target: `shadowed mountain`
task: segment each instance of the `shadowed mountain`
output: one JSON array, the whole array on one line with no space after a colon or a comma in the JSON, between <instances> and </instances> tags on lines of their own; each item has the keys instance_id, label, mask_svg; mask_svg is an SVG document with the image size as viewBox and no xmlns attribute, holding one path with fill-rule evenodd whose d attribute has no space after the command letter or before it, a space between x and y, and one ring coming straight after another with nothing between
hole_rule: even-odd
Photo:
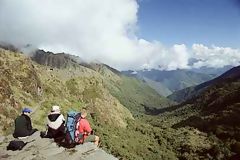
<instances>
[{"instance_id":1,"label":"shadowed mountain","mask_svg":"<svg viewBox=\"0 0 240 160\"><path fill-rule=\"evenodd\" d=\"M73 58L73 56L63 53L59 53L57 54L50 52L46 52L43 50L38 50L33 54L34 55L30 58L34 61L42 65L50 66L51 67L62 68L75 67L79 64L76 58ZM80 57L79 60L80 62Z\"/></svg>"},{"instance_id":2,"label":"shadowed mountain","mask_svg":"<svg viewBox=\"0 0 240 160\"><path fill-rule=\"evenodd\" d=\"M102 71L104 67L105 67L111 71L116 74L120 74L121 73L117 70L105 64L99 63L88 63L81 59L80 57L71 55L70 54L62 53L45 52L44 50L38 50L34 52L34 53L31 57L31 59L39 64L49 66L55 68L76 68L80 66L81 66L94 70L98 72Z\"/></svg>"},{"instance_id":3,"label":"shadowed mountain","mask_svg":"<svg viewBox=\"0 0 240 160\"><path fill-rule=\"evenodd\" d=\"M217 78L202 84L195 87L196 91L201 91L196 95L192 95L192 99L189 100L183 103L180 107L184 107L185 104L191 105L192 110L198 110L198 114L190 117L174 125L173 124L173 128L179 128L188 126L196 128L200 130L216 136L222 144L222 145L214 148L214 154L219 154L218 157L222 154L224 155L222 159L230 159L230 158L240 154L240 119L240 101L239 97L240 93L240 66L231 69Z\"/></svg>"},{"instance_id":4,"label":"shadowed mountain","mask_svg":"<svg viewBox=\"0 0 240 160\"><path fill-rule=\"evenodd\" d=\"M170 99L177 102L182 102L190 99L197 96L202 92L208 87L215 84L225 81L232 81L230 80L239 78L240 68L240 66L239 66L231 69L220 76L216 78L198 85L196 86L189 87L182 90L177 91L168 97Z\"/></svg>"},{"instance_id":5,"label":"shadowed mountain","mask_svg":"<svg viewBox=\"0 0 240 160\"><path fill-rule=\"evenodd\" d=\"M212 143L210 148L204 149L203 153L209 157L205 159L238 159L240 156L240 117L239 119L240 111L240 101L239 97L240 93L240 66L231 69L220 76L214 79L201 84L194 87L199 90L197 94L193 90L192 94L192 98L186 101L181 104L165 108L158 109L154 108L148 108L144 106L148 114L157 115L163 119L158 123L156 123L155 120L149 122L157 126L161 126L160 123L166 124L167 123L171 123L171 128L178 130L189 128L200 130L196 132L200 134L202 132L210 138ZM185 146L185 149L181 150L183 159L192 159L188 156L191 152L187 146ZM178 94L180 95L184 93ZM202 158L196 157L200 159Z\"/></svg>"},{"instance_id":6,"label":"shadowed mountain","mask_svg":"<svg viewBox=\"0 0 240 160\"><path fill-rule=\"evenodd\" d=\"M164 96L167 96L176 91L192 86L202 83L211 79L214 78L214 75L210 75L201 73L197 73L192 71L187 70L183 70L177 69L179 70L166 71L162 71L153 69L149 71L147 70L142 70L134 72L132 71L123 71L122 73L127 75L136 77L139 79L145 80L148 85L154 89L160 94Z\"/></svg>"}]
</instances>

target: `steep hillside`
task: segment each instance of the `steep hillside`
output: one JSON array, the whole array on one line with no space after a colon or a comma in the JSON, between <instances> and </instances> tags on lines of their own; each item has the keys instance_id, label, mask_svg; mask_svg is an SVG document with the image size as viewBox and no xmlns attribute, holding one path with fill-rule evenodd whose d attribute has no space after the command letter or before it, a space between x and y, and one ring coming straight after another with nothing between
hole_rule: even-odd
<instances>
[{"instance_id":1,"label":"steep hillside","mask_svg":"<svg viewBox=\"0 0 240 160\"><path fill-rule=\"evenodd\" d=\"M119 84L118 85L114 85L108 86L109 89L112 94L119 99L122 104L135 114L144 113L146 112L146 107L149 108L164 108L168 107L172 104L174 104L164 97L161 97L156 91L149 87L146 83L142 82L140 82L136 79L131 77L121 76L121 80Z\"/></svg>"},{"instance_id":2,"label":"steep hillside","mask_svg":"<svg viewBox=\"0 0 240 160\"><path fill-rule=\"evenodd\" d=\"M35 64L28 58L23 55L18 54L1 50L1 67L2 74L1 79L2 83L1 89L3 90L2 95L2 105L4 110L6 108L11 109L17 102L21 106L26 105L35 106L39 105L43 105L38 112L38 117L42 110L44 115L48 110L51 104L56 103L67 109L69 107L80 107L87 106L89 110L90 110L98 116L102 117L103 105L106 112L111 113L109 117L104 117L109 119L107 121L105 118L103 122L115 123L111 120L111 116L118 116L113 119L120 119L122 113L124 119L132 117L130 112L118 102L118 100L109 94L108 90L104 89L103 84L103 77L99 74L89 69L79 67L79 70L73 71L67 74L67 70L52 69ZM127 126L121 119L120 122L115 124L118 125ZM62 99L63 96L66 99ZM78 73L81 72L81 75Z\"/></svg>"},{"instance_id":3,"label":"steep hillside","mask_svg":"<svg viewBox=\"0 0 240 160\"><path fill-rule=\"evenodd\" d=\"M1 128L0 132L4 131L8 132L10 129L9 127L12 122L13 118L18 114L23 104L28 105L36 105L33 102L41 101L41 97L38 96L38 90L42 85L38 74L36 73L35 68L32 64L30 59L20 54L0 49L0 88L1 92L0 97L0 110L1 108L0 117L0 121L2 125L0 127Z\"/></svg>"},{"instance_id":4,"label":"steep hillside","mask_svg":"<svg viewBox=\"0 0 240 160\"><path fill-rule=\"evenodd\" d=\"M87 69L93 73L100 74L103 79L102 84L108 89L110 93L114 96L126 107L134 114L144 113L146 106L149 108L163 108L167 107L172 103L167 99L159 95L155 90L151 88L143 81L138 80L135 78L125 76L115 69L107 65L99 63L86 63L82 62L76 60L81 58L79 58L69 55L61 53L57 54L40 50L33 55L32 59L38 63L47 66L54 67L71 70L75 70L81 68Z\"/></svg>"},{"instance_id":5,"label":"steep hillside","mask_svg":"<svg viewBox=\"0 0 240 160\"><path fill-rule=\"evenodd\" d=\"M239 116L240 112L240 101L239 97L240 91L240 67L235 67L221 76L210 82L213 82L200 93L192 98L192 99L179 105L173 106L167 108L150 110L152 114L156 115L153 119L152 115L146 119L151 125L160 127L161 128L165 128L164 131L167 131L169 135L173 135L174 131L177 137L168 141L172 141L171 146L182 148L178 150L180 152L179 159L217 159L221 160L230 159L235 160L240 159L240 141L239 137L240 129L240 120ZM191 135L192 144L180 145L177 143L180 138L182 133L186 135L192 134ZM205 83L200 86L204 86L210 83ZM192 129L196 133L190 133ZM201 134L201 137L196 136ZM195 144L199 144L198 145L194 147ZM205 143L202 140L204 139Z\"/></svg>"},{"instance_id":6,"label":"steep hillside","mask_svg":"<svg viewBox=\"0 0 240 160\"><path fill-rule=\"evenodd\" d=\"M132 73L131 71L126 71L122 73L136 77L140 79L146 79L146 82L154 89L159 93L162 95L167 96L176 91L195 85L202 83L211 79L214 78L214 75L210 75L201 73L198 73L186 70L181 70L165 71L155 70L153 69L149 71L147 70L140 70L133 74ZM160 87L155 87L157 86L162 86Z\"/></svg>"},{"instance_id":7,"label":"steep hillside","mask_svg":"<svg viewBox=\"0 0 240 160\"><path fill-rule=\"evenodd\" d=\"M157 159L209 159L209 157L216 158L212 153L212 149L221 142L214 140L205 133L190 127L175 127L191 117L199 114L200 108L195 108L193 104L185 106L177 106L167 107L173 103L162 97L154 90L147 85L144 80L140 81L132 77L127 77L107 65L94 63L87 66L63 60L63 65L53 67L49 64L41 65L34 62L29 58L22 54L1 49L0 58L1 75L0 92L1 103L0 110L1 134L7 134L12 132L13 128L13 120L20 112L21 108L27 105L31 107L34 111L31 116L33 120L33 126L41 130L45 130L46 116L50 110L52 105L60 105L64 116L69 109L80 110L85 107L90 113L89 120L96 134L100 136L102 144L101 148L121 159L126 159L130 160L139 159Z\"/></svg>"},{"instance_id":8,"label":"steep hillside","mask_svg":"<svg viewBox=\"0 0 240 160\"><path fill-rule=\"evenodd\" d=\"M190 99L197 96L202 92L209 87L218 83L223 83L221 82L227 81L231 79L235 79L239 77L240 67L234 67L220 76L216 78L198 85L186 88L187 89L180 90L173 93L172 95L168 96L168 98L174 101L178 102L182 102Z\"/></svg>"},{"instance_id":9,"label":"steep hillside","mask_svg":"<svg viewBox=\"0 0 240 160\"><path fill-rule=\"evenodd\" d=\"M82 60L80 58L76 57L73 56L68 54L62 53L55 54L51 52L46 52L43 50L36 50L31 57L32 60L37 62L38 63L42 65L46 65L51 67L62 68L75 67L75 68L79 66L79 65Z\"/></svg>"},{"instance_id":10,"label":"steep hillside","mask_svg":"<svg viewBox=\"0 0 240 160\"><path fill-rule=\"evenodd\" d=\"M240 120L239 116L240 112L240 101L239 97L240 91L240 67L235 67L221 76L210 82L200 85L202 87L207 85L208 87L204 90L195 98L187 102L187 103L192 105L192 109L196 109L199 110L198 114L191 116L185 120L173 125L174 128L184 127L189 126L197 128L200 130L210 134L214 137L216 135L215 141L218 141L218 143L212 152L217 155L218 159L228 159L231 157L236 157L233 159L239 159L240 155L239 145L240 143L239 135L240 131Z\"/></svg>"},{"instance_id":11,"label":"steep hillside","mask_svg":"<svg viewBox=\"0 0 240 160\"><path fill-rule=\"evenodd\" d=\"M89 119L96 134L100 136L102 141L102 148L118 157L125 159L158 159L161 154L162 157L177 156L174 152L166 148L166 144L159 144L154 134L148 135L149 131L159 134L158 129L150 125L142 118L138 119L138 115L145 113L144 106L155 107L167 107L162 102L167 100L158 95L155 91L142 82L135 79L119 75L117 71L106 65L99 65L95 64L91 69L81 65L72 66L66 63L68 67L64 68L50 67L46 65L40 65L34 62L29 58L22 54L0 49L0 64L1 70L0 85L0 106L0 119L1 127L0 134L8 134L12 132L13 128L13 121L20 112L22 107L26 106L30 106L34 111L31 116L33 120L33 125L41 130L45 130L46 116L50 110L52 105L60 105L65 116L69 109L80 110L85 107L90 113ZM135 118L132 115L134 112ZM127 109L131 109L131 112Z\"/></svg>"},{"instance_id":12,"label":"steep hillside","mask_svg":"<svg viewBox=\"0 0 240 160\"><path fill-rule=\"evenodd\" d=\"M126 128L128 120L133 120L132 114L114 97L109 92L104 86L103 81L104 81L104 77L94 71L87 68L79 68L78 70L70 72L64 69L60 70L55 68L53 69L35 64L28 58L21 54L7 51L1 49L0 57L1 75L1 94L0 120L3 125L1 125L1 133L8 133L12 132L13 122L14 118L19 114L22 107L26 106L30 106L35 112L32 114L34 126L40 129L45 129L45 121L47 113L50 111L52 105L56 104L61 106L64 114L70 109L81 110L81 108L86 108L91 114L90 121L94 124L93 126L97 131L97 127L101 129L98 134L101 134L101 130L105 127L112 126L109 128ZM105 135L109 135L106 132Z\"/></svg>"},{"instance_id":13,"label":"steep hillside","mask_svg":"<svg viewBox=\"0 0 240 160\"><path fill-rule=\"evenodd\" d=\"M143 79L149 86L155 90L161 95L166 97L172 93L172 91L163 84L158 82L145 77Z\"/></svg>"}]
</instances>

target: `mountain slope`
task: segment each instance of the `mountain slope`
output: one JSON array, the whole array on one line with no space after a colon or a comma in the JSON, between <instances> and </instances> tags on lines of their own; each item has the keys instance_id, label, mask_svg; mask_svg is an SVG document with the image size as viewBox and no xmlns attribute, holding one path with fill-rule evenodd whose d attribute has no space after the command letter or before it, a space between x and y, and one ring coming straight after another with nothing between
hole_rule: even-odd
<instances>
[{"instance_id":1,"label":"mountain slope","mask_svg":"<svg viewBox=\"0 0 240 160\"><path fill-rule=\"evenodd\" d=\"M200 94L187 103L192 105L192 110L196 109L199 110L197 114L186 119L187 120L182 121L177 124L173 125L174 128L186 127L187 126L198 128L200 130L212 134L214 139L219 142L214 149L212 154L216 154L218 159L230 159L231 156L234 159L239 159L240 154L239 147L240 141L239 137L240 129L240 120L239 116L240 112L240 101L239 97L240 91L240 67L235 67L217 78L209 82L199 85L199 88L208 86Z\"/></svg>"},{"instance_id":2,"label":"mountain slope","mask_svg":"<svg viewBox=\"0 0 240 160\"><path fill-rule=\"evenodd\" d=\"M156 115L159 115L158 119L148 120L150 123L160 127L165 126L168 130L167 126L170 125L172 130L173 129L176 133L183 129L184 130L188 128L193 129L197 129L197 134L202 132L207 136L206 141L210 141L210 147L205 146L203 150L204 153L207 157L204 156L200 158L201 154L197 154L196 158L202 159L221 159L219 160L231 159L235 160L240 158L240 141L239 137L240 129L240 120L239 116L240 112L240 101L239 97L240 91L240 67L235 67L217 78L209 82L204 83L199 86L203 87L207 86L206 88L196 95L193 95L192 99L175 106L170 107L165 109L156 109L151 111ZM191 155L193 151L193 148L187 145L183 151L180 157L183 159L192 159ZM185 133L188 134L188 131Z\"/></svg>"},{"instance_id":3,"label":"mountain slope","mask_svg":"<svg viewBox=\"0 0 240 160\"><path fill-rule=\"evenodd\" d=\"M131 77L121 76L121 81L117 82L119 83L115 85L110 85L108 84L107 86L112 94L113 95L119 99L121 103L129 109L134 114L145 113L146 111L146 107L149 108L164 108L168 107L173 103L164 97L160 96L157 92L148 86L147 84L136 79ZM111 83L114 84L116 83Z\"/></svg>"},{"instance_id":4,"label":"mountain slope","mask_svg":"<svg viewBox=\"0 0 240 160\"><path fill-rule=\"evenodd\" d=\"M220 76L209 81L203 83L196 86L190 87L176 92L169 96L167 97L170 99L177 102L182 102L189 99L193 98L193 97L198 95L207 88L212 85L233 79L239 78L240 67L238 66L239 67L235 67L224 73Z\"/></svg>"},{"instance_id":5,"label":"mountain slope","mask_svg":"<svg viewBox=\"0 0 240 160\"><path fill-rule=\"evenodd\" d=\"M148 70L138 71L134 74L133 75L131 71L127 71L123 72L125 74L134 76L140 79L150 79L146 81L149 85L159 93L161 93L161 95L167 96L176 91L195 85L202 83L211 79L215 76L213 75L209 75L201 73L196 73L191 71L185 70L184 70L163 71L151 69L153 70L147 71ZM162 86L159 88L154 86Z\"/></svg>"},{"instance_id":6,"label":"mountain slope","mask_svg":"<svg viewBox=\"0 0 240 160\"><path fill-rule=\"evenodd\" d=\"M114 96L119 99L122 104L126 107L133 113L144 113L145 111L144 105L150 108L154 107L155 108L162 108L167 107L172 104L169 100L164 97L160 96L157 92L149 87L144 81L140 81L135 78L128 77L123 75L115 69L107 65L99 63L86 63L82 61L76 62L77 57L72 57L71 55L63 54L64 53L56 54L40 50L36 52L31 59L40 64L52 67L61 68L63 69L66 68L74 70L78 69L79 67L89 69L95 71L106 79L103 82L103 84L110 92Z\"/></svg>"},{"instance_id":7,"label":"mountain slope","mask_svg":"<svg viewBox=\"0 0 240 160\"><path fill-rule=\"evenodd\" d=\"M117 71L106 65L95 65L91 68L80 65L76 65L72 67L71 63L64 61L66 68L62 67L59 68L46 65L40 65L34 62L23 54L0 49L0 65L1 69L0 86L0 124L0 134L10 134L13 130L13 121L24 106L30 106L34 111L31 116L33 121L33 126L41 130L45 130L46 116L51 109L51 105L59 105L64 115L71 109L80 111L82 108L86 108L90 113L88 118L96 134L100 136L102 141L102 148L120 158L127 159L158 159L160 154L163 157L176 157L175 153L167 148L165 144L159 145L158 140L154 138L154 134L149 135L146 131L150 131L159 134L158 129L146 123L142 118L138 119L138 115L144 115L145 111L143 105L151 107L166 107L162 102L162 97L144 83L136 79L117 74Z\"/></svg>"},{"instance_id":8,"label":"mountain slope","mask_svg":"<svg viewBox=\"0 0 240 160\"><path fill-rule=\"evenodd\" d=\"M43 50L36 50L31 57L32 60L42 65L46 65L52 67L60 68L75 67L79 65L78 61L82 61L81 60L74 57L70 55L63 53L61 53L55 54L51 52L46 52Z\"/></svg>"},{"instance_id":9,"label":"mountain slope","mask_svg":"<svg viewBox=\"0 0 240 160\"><path fill-rule=\"evenodd\" d=\"M154 160L163 159L209 159L209 156L216 160L216 156L211 152L214 146L222 144L218 141L214 140L206 133L190 127L174 127L187 120L190 117L198 115L200 107L193 107L194 105L166 107L172 104L145 83L145 80L140 81L133 77L128 77L123 75L116 70L106 65L96 63L85 66L78 64L72 66L71 61L65 63L59 68L46 65L41 65L34 62L29 58L22 54L8 51L0 49L0 64L1 70L0 85L0 112L1 134L11 133L13 129L13 120L24 106L29 106L35 111L31 116L33 120L33 126L41 130L45 129L45 123L46 116L51 109L51 105L60 105L64 116L69 109L80 110L85 107L90 113L88 118L96 134L100 136L102 144L102 149L123 160L144 159L150 159ZM157 113L155 111L162 111Z\"/></svg>"},{"instance_id":10,"label":"mountain slope","mask_svg":"<svg viewBox=\"0 0 240 160\"><path fill-rule=\"evenodd\" d=\"M172 92L172 91L161 83L150 79L145 77L143 79L150 87L154 89L161 95L166 97L167 96L171 94Z\"/></svg>"}]
</instances>

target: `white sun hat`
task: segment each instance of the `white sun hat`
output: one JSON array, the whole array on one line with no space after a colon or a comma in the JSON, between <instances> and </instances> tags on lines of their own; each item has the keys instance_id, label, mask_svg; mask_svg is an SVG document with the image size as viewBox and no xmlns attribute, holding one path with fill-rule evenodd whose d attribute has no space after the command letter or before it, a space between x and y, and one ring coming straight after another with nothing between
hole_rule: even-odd
<instances>
[{"instance_id":1,"label":"white sun hat","mask_svg":"<svg viewBox=\"0 0 240 160\"><path fill-rule=\"evenodd\" d=\"M53 107L52 105L52 109L51 112L54 113L60 113L60 107L55 105Z\"/></svg>"}]
</instances>

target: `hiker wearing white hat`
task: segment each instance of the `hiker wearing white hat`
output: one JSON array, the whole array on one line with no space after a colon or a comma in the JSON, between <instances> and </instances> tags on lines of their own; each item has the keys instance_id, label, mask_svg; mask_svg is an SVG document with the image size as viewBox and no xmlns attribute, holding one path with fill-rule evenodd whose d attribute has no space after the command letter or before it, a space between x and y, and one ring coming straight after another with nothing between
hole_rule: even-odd
<instances>
[{"instance_id":1,"label":"hiker wearing white hat","mask_svg":"<svg viewBox=\"0 0 240 160\"><path fill-rule=\"evenodd\" d=\"M64 136L65 125L64 127L65 120L64 117L61 113L60 111L60 107L56 105L52 106L51 112L49 114L47 118L47 125L48 129L46 135L42 135L42 137L49 138L54 138L55 140L58 139L62 139L60 138Z\"/></svg>"},{"instance_id":2,"label":"hiker wearing white hat","mask_svg":"<svg viewBox=\"0 0 240 160\"><path fill-rule=\"evenodd\" d=\"M54 106L56 105L52 106L52 109L50 114L60 114L60 107L58 106Z\"/></svg>"}]
</instances>

